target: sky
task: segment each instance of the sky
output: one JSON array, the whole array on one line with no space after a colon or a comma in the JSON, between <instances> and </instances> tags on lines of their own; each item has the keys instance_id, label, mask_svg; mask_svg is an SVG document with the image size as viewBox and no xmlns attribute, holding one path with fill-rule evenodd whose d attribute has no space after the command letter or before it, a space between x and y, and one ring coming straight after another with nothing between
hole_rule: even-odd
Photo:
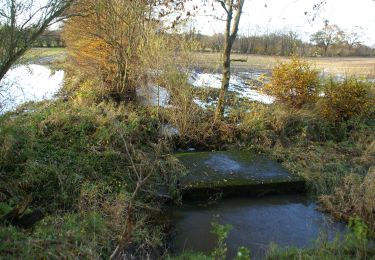
<instances>
[{"instance_id":1,"label":"sky","mask_svg":"<svg viewBox=\"0 0 375 260\"><path fill-rule=\"evenodd\" d=\"M292 30L298 32L303 40L309 41L309 35L321 29L324 25L324 21L328 20L330 24L336 24L342 29L349 31L352 30L359 30L363 42L370 46L375 46L375 0L327 0L325 5L320 8L319 12L314 12L313 7L319 0L245 0L245 3L239 29L240 34L264 33L268 31L283 30ZM215 13L217 17L223 14L222 9L217 3L214 12L211 6L205 13L201 3L200 7L200 12L196 15L192 24L201 33L210 35L223 32L224 26L224 22L217 19L208 14ZM202 3L205 0L194 0ZM312 21L314 14L317 17Z\"/></svg>"}]
</instances>

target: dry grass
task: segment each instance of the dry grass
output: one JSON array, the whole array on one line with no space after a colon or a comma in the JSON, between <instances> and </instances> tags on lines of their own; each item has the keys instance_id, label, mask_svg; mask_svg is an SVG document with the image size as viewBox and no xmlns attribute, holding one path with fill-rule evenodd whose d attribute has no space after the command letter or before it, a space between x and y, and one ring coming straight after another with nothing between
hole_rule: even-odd
<instances>
[{"instance_id":1,"label":"dry grass","mask_svg":"<svg viewBox=\"0 0 375 260\"><path fill-rule=\"evenodd\" d=\"M326 73L355 75L375 78L375 58L355 57L321 57L319 58L305 58L310 62L319 70L324 70ZM247 59L247 62L232 62L232 67L234 71L256 70L270 70L280 61L284 62L291 59L288 57L268 56L237 54L233 54L232 59ZM220 53L196 53L197 62L199 67L206 69L220 69Z\"/></svg>"}]
</instances>

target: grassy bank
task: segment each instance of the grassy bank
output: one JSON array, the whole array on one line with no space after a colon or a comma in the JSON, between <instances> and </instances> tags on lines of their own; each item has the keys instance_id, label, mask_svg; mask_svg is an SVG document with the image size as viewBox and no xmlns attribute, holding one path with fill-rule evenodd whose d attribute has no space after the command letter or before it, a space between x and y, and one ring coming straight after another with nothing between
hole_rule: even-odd
<instances>
[{"instance_id":1,"label":"grassy bank","mask_svg":"<svg viewBox=\"0 0 375 260\"><path fill-rule=\"evenodd\" d=\"M44 258L108 258L117 247L125 248L128 256L142 258L160 254L163 243L164 227L157 216L162 213L162 205L163 199L158 196L159 190L164 187L173 188L177 175L181 172L178 162L169 155L169 147L158 132L158 121L154 119L153 112L120 104L106 103L83 105L72 102L57 101L26 105L17 111L0 117L0 197L1 201L0 252L1 258L27 259ZM33 217L40 216L41 221L32 224Z\"/></svg>"}]
</instances>

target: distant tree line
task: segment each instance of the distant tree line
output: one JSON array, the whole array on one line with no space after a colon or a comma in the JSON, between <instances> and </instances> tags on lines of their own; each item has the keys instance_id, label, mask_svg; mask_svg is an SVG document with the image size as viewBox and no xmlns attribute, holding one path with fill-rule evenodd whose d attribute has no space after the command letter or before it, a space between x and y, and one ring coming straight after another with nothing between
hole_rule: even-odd
<instances>
[{"instance_id":1,"label":"distant tree line","mask_svg":"<svg viewBox=\"0 0 375 260\"><path fill-rule=\"evenodd\" d=\"M65 44L61 36L61 31L59 30L47 30L33 43L33 47L65 47Z\"/></svg>"},{"instance_id":2,"label":"distant tree line","mask_svg":"<svg viewBox=\"0 0 375 260\"><path fill-rule=\"evenodd\" d=\"M239 35L233 45L233 52L245 54L288 56L296 55L307 56L375 56L375 48L367 46L360 41L360 33L357 31L344 31L335 25L326 25L324 28L311 35L310 42L303 41L297 33L292 31L284 32L273 32L261 34L256 33L245 35ZM215 52L223 50L224 44L224 34L216 34L209 36L196 33L193 30L188 33L188 37L193 37L198 41L200 51L210 51Z\"/></svg>"}]
</instances>

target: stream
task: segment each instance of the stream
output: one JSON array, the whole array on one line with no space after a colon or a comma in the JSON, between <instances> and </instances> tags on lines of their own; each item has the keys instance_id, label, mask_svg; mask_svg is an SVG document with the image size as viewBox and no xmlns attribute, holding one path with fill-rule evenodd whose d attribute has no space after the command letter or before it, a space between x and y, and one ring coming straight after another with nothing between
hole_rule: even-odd
<instances>
[{"instance_id":1,"label":"stream","mask_svg":"<svg viewBox=\"0 0 375 260\"><path fill-rule=\"evenodd\" d=\"M283 248L292 246L301 248L313 246L313 242L321 236L325 236L330 240L334 239L337 233L343 235L346 229L345 224L338 222L334 222L326 215L316 209L316 204L305 195L284 195L259 198L232 198L222 200L212 205L206 205L195 202L187 202L182 207L172 209L171 218L175 225L172 233L173 249L176 254L186 251L197 251L210 254L216 245L216 238L211 232L211 222L217 217L220 224L231 224L232 228L227 239L228 259L233 259L239 247L244 246L250 249L252 259L263 259L269 246L274 243Z\"/></svg>"}]
</instances>

